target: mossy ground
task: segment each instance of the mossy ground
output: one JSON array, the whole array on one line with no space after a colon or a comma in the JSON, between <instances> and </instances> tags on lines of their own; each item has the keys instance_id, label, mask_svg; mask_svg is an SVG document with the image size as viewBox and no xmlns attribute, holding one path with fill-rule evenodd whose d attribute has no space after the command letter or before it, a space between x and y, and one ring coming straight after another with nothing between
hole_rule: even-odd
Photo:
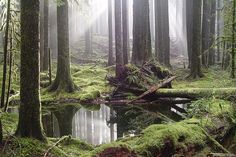
<instances>
[{"instance_id":1,"label":"mossy ground","mask_svg":"<svg viewBox=\"0 0 236 157\"><path fill-rule=\"evenodd\" d=\"M233 126L235 126L235 121L236 119L234 106L231 102L217 99L204 99L197 101L192 104L192 109L189 111L191 117L183 121L175 123L160 124L152 125L143 131L140 135L133 137L122 139L110 144L106 144L96 148L88 154L84 155L92 156L109 148L114 147L124 147L134 151L140 156L151 157L157 156L165 147L165 143L169 142L169 151L172 152L172 155L176 153L182 155L186 155L191 147L195 150L192 155L196 155L204 151L205 155L213 151L218 152L222 151L214 145L216 141L210 141L208 131L210 130L214 130L218 122L222 120L222 118L227 119L224 123L229 123ZM192 112L196 113L196 115L191 115ZM196 112L195 109L199 110ZM210 145L208 144L214 142Z\"/></svg>"},{"instance_id":2,"label":"mossy ground","mask_svg":"<svg viewBox=\"0 0 236 157\"><path fill-rule=\"evenodd\" d=\"M111 72L113 71L108 68L100 66L94 65L82 65L84 66L77 65L73 65L72 68L72 78L75 84L78 86L79 90L74 92L75 93L66 93L62 92L58 93L49 93L46 88L41 90L41 98L43 102L46 101L54 101L62 99L77 99L81 101L85 101L95 99L99 97L104 93L107 93L111 91L111 87L107 84L106 77L106 76L109 72L113 73Z\"/></svg>"},{"instance_id":3,"label":"mossy ground","mask_svg":"<svg viewBox=\"0 0 236 157\"><path fill-rule=\"evenodd\" d=\"M233 124L235 123L235 114L231 102L215 99L214 94L211 95L212 99L202 99L194 103L190 111L192 117L186 120L176 123L161 124L153 125L144 130L140 135L130 138L126 138L110 144L105 144L95 148L81 141L72 139L71 142L63 143L56 147L50 152L51 156L69 156L74 157L79 156L91 156L100 152L109 147L125 147L136 152L141 156L153 156L161 150L166 141L171 141L175 150L178 148L184 150L191 145L199 145L199 152L205 147L207 147L205 154L213 150L207 145L208 141L208 137L202 129L207 126L208 130L214 130L216 123L219 119L214 117L226 117L226 120ZM107 83L105 79L108 72L113 73L113 70L100 65L72 65L72 76L75 83L80 89L79 91L72 93L48 93L46 88L41 90L41 97L42 101L53 101L63 99L77 99L85 101L96 98L103 93L110 92L111 88ZM205 77L197 80L188 80L181 78L173 82L173 89L179 89L206 88L236 88L236 80L230 79L228 73L224 71L214 69L210 69L204 72ZM20 156L27 156L31 157L41 155L59 139L49 139L47 144L41 143L35 140L29 139L23 139L13 138L14 143L20 143L21 147L13 148L13 152L10 151L11 147L9 147L8 153L12 153L15 151ZM9 134L13 134L16 128L18 118L17 114L8 113L6 114L2 114L1 117L3 123L4 139L6 140L9 136ZM19 91L19 81L17 78L13 83L12 87L15 91ZM177 72L178 77L187 75L186 71L182 70ZM47 75L45 74L41 76L43 81L47 82ZM55 64L53 70L55 75Z\"/></svg>"},{"instance_id":4,"label":"mossy ground","mask_svg":"<svg viewBox=\"0 0 236 157\"><path fill-rule=\"evenodd\" d=\"M173 82L173 88L179 89L192 88L232 88L236 87L236 79L231 79L230 76L229 72L221 69L221 67L212 67L208 69L203 69L202 71L204 75L204 77L197 79L194 80L190 79L186 79L187 74L188 76L189 70L185 69L178 69L174 70L175 75L179 77L176 81Z\"/></svg>"}]
</instances>

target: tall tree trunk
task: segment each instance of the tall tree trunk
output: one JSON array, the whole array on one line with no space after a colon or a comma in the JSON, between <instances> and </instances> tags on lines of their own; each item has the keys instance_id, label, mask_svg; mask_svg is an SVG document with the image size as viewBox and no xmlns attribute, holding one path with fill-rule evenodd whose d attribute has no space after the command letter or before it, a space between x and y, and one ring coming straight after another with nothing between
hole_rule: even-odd
<instances>
[{"instance_id":1,"label":"tall tree trunk","mask_svg":"<svg viewBox=\"0 0 236 157\"><path fill-rule=\"evenodd\" d=\"M86 22L86 26L85 37L85 56L88 56L93 53L92 50L92 30L91 26L92 28L89 18L92 18L90 17L89 17Z\"/></svg>"},{"instance_id":2,"label":"tall tree trunk","mask_svg":"<svg viewBox=\"0 0 236 157\"><path fill-rule=\"evenodd\" d=\"M123 31L123 56L124 64L128 64L129 52L130 43L129 42L129 17L128 10L129 12L128 8L129 0L122 0L122 15Z\"/></svg>"},{"instance_id":3,"label":"tall tree trunk","mask_svg":"<svg viewBox=\"0 0 236 157\"><path fill-rule=\"evenodd\" d=\"M49 21L48 23L49 19L49 0L44 0L44 24L43 22L44 28L44 37L43 35L44 39L44 46L43 61L43 71L48 71L49 65L49 57L48 53L49 49L48 51L49 47L48 43L49 29Z\"/></svg>"},{"instance_id":4,"label":"tall tree trunk","mask_svg":"<svg viewBox=\"0 0 236 157\"><path fill-rule=\"evenodd\" d=\"M155 28L154 25L155 27L154 21L155 17L154 6L154 0L149 0L150 6L150 23L151 37L152 42L156 41L155 40Z\"/></svg>"},{"instance_id":5,"label":"tall tree trunk","mask_svg":"<svg viewBox=\"0 0 236 157\"><path fill-rule=\"evenodd\" d=\"M200 55L201 49L201 6L202 2L199 0L193 0L193 19L195 19L191 22L193 22L193 26L192 33L193 34L192 41L194 41L194 44L192 44L192 48L191 63L191 71L190 76L193 78L197 78L202 77L201 68L201 59Z\"/></svg>"},{"instance_id":6,"label":"tall tree trunk","mask_svg":"<svg viewBox=\"0 0 236 157\"><path fill-rule=\"evenodd\" d=\"M113 18L112 0L108 0L108 21L109 37L109 47L108 62L108 66L110 66L114 64L113 51L113 24L112 20L113 22L112 18L113 20L112 16Z\"/></svg>"},{"instance_id":7,"label":"tall tree trunk","mask_svg":"<svg viewBox=\"0 0 236 157\"><path fill-rule=\"evenodd\" d=\"M203 64L206 68L207 66L207 57L209 52L210 46L209 47L210 41L210 22L211 14L210 16L211 1L209 0L203 0L203 12L202 29L202 66Z\"/></svg>"},{"instance_id":8,"label":"tall tree trunk","mask_svg":"<svg viewBox=\"0 0 236 157\"><path fill-rule=\"evenodd\" d=\"M162 10L163 14L162 21L163 19L162 24L163 32L162 30L163 36L163 41L164 47L163 45L164 50L163 48L164 56L163 54L164 58L163 57L164 61L164 65L170 67L170 44L169 27L169 13L168 0L162 0Z\"/></svg>"},{"instance_id":9,"label":"tall tree trunk","mask_svg":"<svg viewBox=\"0 0 236 157\"><path fill-rule=\"evenodd\" d=\"M215 43L214 45L215 39L215 31L216 15L216 0L211 0L211 13L210 17L211 15L210 26L210 48L208 60L208 65L210 66L215 64Z\"/></svg>"},{"instance_id":10,"label":"tall tree trunk","mask_svg":"<svg viewBox=\"0 0 236 157\"><path fill-rule=\"evenodd\" d=\"M193 1L195 0L186 0L186 15L187 31L187 44L188 56L189 64L189 68L191 68L192 60L192 53L193 37L192 31L193 29Z\"/></svg>"},{"instance_id":11,"label":"tall tree trunk","mask_svg":"<svg viewBox=\"0 0 236 157\"><path fill-rule=\"evenodd\" d=\"M21 73L20 82L20 97L21 103L19 113L19 121L16 133L17 136L21 137L25 137L34 138L42 141L46 140L42 132L41 119L41 106L39 92L39 0L21 0L21 64L20 75Z\"/></svg>"},{"instance_id":12,"label":"tall tree trunk","mask_svg":"<svg viewBox=\"0 0 236 157\"><path fill-rule=\"evenodd\" d=\"M221 57L220 48L222 44L218 42L219 41L221 40L219 40L221 35L220 30L221 32L220 28L221 30L221 0L217 0L217 9L216 9L217 11L217 62L220 62Z\"/></svg>"},{"instance_id":13,"label":"tall tree trunk","mask_svg":"<svg viewBox=\"0 0 236 157\"><path fill-rule=\"evenodd\" d=\"M13 33L14 33L12 29L11 28L10 39L10 44L9 59L9 65L8 80L8 87L7 91L6 102L4 108L4 112L6 112L8 108L9 98L10 97L11 83L12 77L11 79L12 75L12 69L13 55L12 50L13 52Z\"/></svg>"},{"instance_id":14,"label":"tall tree trunk","mask_svg":"<svg viewBox=\"0 0 236 157\"><path fill-rule=\"evenodd\" d=\"M121 17L122 19L121 14L121 0L115 0L115 35L116 51L116 76L118 76L122 73L123 65L123 60L122 43L122 32Z\"/></svg>"},{"instance_id":15,"label":"tall tree trunk","mask_svg":"<svg viewBox=\"0 0 236 157\"><path fill-rule=\"evenodd\" d=\"M9 28L10 18L10 6L11 2L12 1L8 0L7 7L7 11L6 26L4 40L4 49L3 64L3 73L2 84L1 99L1 108L3 108L5 103L5 93L7 72L7 59L8 43Z\"/></svg>"},{"instance_id":16,"label":"tall tree trunk","mask_svg":"<svg viewBox=\"0 0 236 157\"><path fill-rule=\"evenodd\" d=\"M149 1L147 0L135 0L133 5L133 50L132 63L133 63L140 66L152 58L151 43L150 27L149 12Z\"/></svg>"},{"instance_id":17,"label":"tall tree trunk","mask_svg":"<svg viewBox=\"0 0 236 157\"><path fill-rule=\"evenodd\" d=\"M57 70L56 77L53 83L49 88L49 91L61 91L70 92L68 93L75 91L76 86L75 85L72 80L71 76L70 65L70 61L69 42L69 34L68 15L68 2L67 0L63 0L63 5L57 6L57 23L58 29L57 27L58 35L58 53L57 66Z\"/></svg>"},{"instance_id":18,"label":"tall tree trunk","mask_svg":"<svg viewBox=\"0 0 236 157\"><path fill-rule=\"evenodd\" d=\"M162 29L162 17L161 4L161 0L155 0L155 57L159 59L157 60L161 63L162 63L164 62L163 57L164 59L163 55L163 51L162 53L163 48L163 44Z\"/></svg>"},{"instance_id":19,"label":"tall tree trunk","mask_svg":"<svg viewBox=\"0 0 236 157\"><path fill-rule=\"evenodd\" d=\"M235 24L236 8L236 0L233 0L233 5L232 16L233 14L232 19L233 17L232 26L232 44L231 59L231 78L235 78Z\"/></svg>"},{"instance_id":20,"label":"tall tree trunk","mask_svg":"<svg viewBox=\"0 0 236 157\"><path fill-rule=\"evenodd\" d=\"M40 0L40 71L43 71L44 53L44 0Z\"/></svg>"}]
</instances>

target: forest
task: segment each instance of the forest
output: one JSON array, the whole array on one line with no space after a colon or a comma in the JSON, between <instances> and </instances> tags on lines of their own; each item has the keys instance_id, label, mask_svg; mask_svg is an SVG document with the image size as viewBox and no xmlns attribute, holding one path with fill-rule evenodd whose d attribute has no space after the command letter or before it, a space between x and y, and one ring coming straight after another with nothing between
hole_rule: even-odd
<instances>
[{"instance_id":1,"label":"forest","mask_svg":"<svg viewBox=\"0 0 236 157\"><path fill-rule=\"evenodd\" d=\"M0 157L236 157L236 72L235 68L236 54L236 0L0 0Z\"/></svg>"}]
</instances>

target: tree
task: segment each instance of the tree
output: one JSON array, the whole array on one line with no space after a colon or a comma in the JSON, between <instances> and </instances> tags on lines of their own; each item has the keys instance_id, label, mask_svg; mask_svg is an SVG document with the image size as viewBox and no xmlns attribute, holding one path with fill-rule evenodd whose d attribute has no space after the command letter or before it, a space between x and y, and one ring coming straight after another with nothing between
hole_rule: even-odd
<instances>
[{"instance_id":1,"label":"tree","mask_svg":"<svg viewBox=\"0 0 236 157\"><path fill-rule=\"evenodd\" d=\"M199 0L193 0L193 17L192 24L193 22L192 33L192 41L194 41L194 45L192 42L192 49L191 60L191 64L190 71L191 69L190 76L190 77L195 78L197 78L202 77L201 68L201 59L200 55L201 49L201 6L202 2Z\"/></svg>"},{"instance_id":2,"label":"tree","mask_svg":"<svg viewBox=\"0 0 236 157\"><path fill-rule=\"evenodd\" d=\"M163 12L162 16L163 16L162 20L163 20L162 24L163 32L162 30L163 36L163 42L164 44L163 49L164 47L163 51L164 55L162 56L164 56L163 61L164 59L164 65L169 67L171 66L170 63L170 45L169 28L169 11L168 0L161 0L162 4L162 12Z\"/></svg>"},{"instance_id":3,"label":"tree","mask_svg":"<svg viewBox=\"0 0 236 157\"><path fill-rule=\"evenodd\" d=\"M58 44L58 51L57 66L57 70L56 77L54 81L50 87L49 86L49 91L61 91L70 92L68 93L75 91L76 87L72 80L71 76L70 67L70 61L69 42L69 34L68 15L68 1L66 0L62 0L62 5L58 5L57 8L57 20Z\"/></svg>"},{"instance_id":4,"label":"tree","mask_svg":"<svg viewBox=\"0 0 236 157\"><path fill-rule=\"evenodd\" d=\"M43 43L44 41L43 47L44 45L43 50L44 50L43 55L43 69L41 70L46 71L47 71L49 67L49 49L48 51L49 47L48 43L49 39L48 41L49 36L48 38L49 34L49 0L44 0L44 19L43 26L44 24L43 33L44 31L43 39L44 37Z\"/></svg>"},{"instance_id":5,"label":"tree","mask_svg":"<svg viewBox=\"0 0 236 157\"><path fill-rule=\"evenodd\" d=\"M215 31L216 15L216 0L211 0L211 11L210 15L211 13L210 18L211 16L210 23L210 49L208 59L208 65L210 66L215 64L215 48L214 44L215 40Z\"/></svg>"},{"instance_id":6,"label":"tree","mask_svg":"<svg viewBox=\"0 0 236 157\"><path fill-rule=\"evenodd\" d=\"M192 56L192 51L193 39L192 35L193 23L193 0L186 0L186 15L187 31L187 44L188 56L189 64L189 68L191 68Z\"/></svg>"},{"instance_id":7,"label":"tree","mask_svg":"<svg viewBox=\"0 0 236 157\"><path fill-rule=\"evenodd\" d=\"M210 41L210 20L211 14L210 16L211 1L209 0L204 0L203 3L203 12L202 29L202 66L203 64L206 68L207 66L207 57L209 52L210 46L209 47Z\"/></svg>"},{"instance_id":8,"label":"tree","mask_svg":"<svg viewBox=\"0 0 236 157\"><path fill-rule=\"evenodd\" d=\"M156 35L156 52L155 50L156 56L161 64L163 64L167 66L170 66L170 46L169 27L169 20L168 5L168 1L164 0L156 0L155 3L155 11Z\"/></svg>"},{"instance_id":9,"label":"tree","mask_svg":"<svg viewBox=\"0 0 236 157\"><path fill-rule=\"evenodd\" d=\"M41 123L41 107L39 95L39 35L39 0L21 0L21 53L20 86L20 97L21 103L19 113L19 120L16 135L20 137L28 137L37 139L42 141L46 140L43 134Z\"/></svg>"},{"instance_id":10,"label":"tree","mask_svg":"<svg viewBox=\"0 0 236 157\"><path fill-rule=\"evenodd\" d=\"M8 43L9 30L10 16L10 8L11 2L12 1L8 0L7 7L7 11L6 26L5 30L4 43L4 47L3 62L3 73L2 84L1 99L1 108L3 108L5 103L5 93L6 83L7 67L7 59Z\"/></svg>"},{"instance_id":11,"label":"tree","mask_svg":"<svg viewBox=\"0 0 236 157\"><path fill-rule=\"evenodd\" d=\"M123 29L123 56L124 64L128 64L129 52L129 43L130 45L129 40L129 16L128 11L129 13L128 6L129 0L122 0L122 21L123 25L122 23Z\"/></svg>"},{"instance_id":12,"label":"tree","mask_svg":"<svg viewBox=\"0 0 236 157\"><path fill-rule=\"evenodd\" d=\"M151 43L150 27L149 12L149 1L147 0L135 0L133 3L133 50L132 63L139 66L143 64L152 58Z\"/></svg>"},{"instance_id":13,"label":"tree","mask_svg":"<svg viewBox=\"0 0 236 157\"><path fill-rule=\"evenodd\" d=\"M108 66L110 66L114 64L113 51L113 26L112 17L113 15L112 2L111 0L108 0L108 27L109 31L108 29L109 33L109 47L108 62Z\"/></svg>"},{"instance_id":14,"label":"tree","mask_svg":"<svg viewBox=\"0 0 236 157\"><path fill-rule=\"evenodd\" d=\"M123 69L123 61L122 44L122 35L121 18L121 0L115 0L115 36L116 52L116 76L118 76L122 73Z\"/></svg>"},{"instance_id":15,"label":"tree","mask_svg":"<svg viewBox=\"0 0 236 157\"><path fill-rule=\"evenodd\" d=\"M235 78L235 31L236 31L235 27L235 23L236 9L236 1L234 0L233 0L233 4L232 17L233 21L232 22L232 44L231 59L231 78Z\"/></svg>"},{"instance_id":16,"label":"tree","mask_svg":"<svg viewBox=\"0 0 236 157\"><path fill-rule=\"evenodd\" d=\"M92 50L93 52L92 47L92 33L91 24L89 18L91 18L90 16L87 20L86 18L86 27L87 25L85 32L85 55L89 55L92 54Z\"/></svg>"},{"instance_id":17,"label":"tree","mask_svg":"<svg viewBox=\"0 0 236 157\"><path fill-rule=\"evenodd\" d=\"M45 0L40 0L40 71L43 71L44 53L44 3L43 1Z\"/></svg>"},{"instance_id":18,"label":"tree","mask_svg":"<svg viewBox=\"0 0 236 157\"><path fill-rule=\"evenodd\" d=\"M163 63L163 55L162 50L163 50L162 46L163 48L162 31L162 27L161 20L162 22L161 17L162 17L161 6L161 0L155 0L155 55L157 59L158 57L158 61L161 63Z\"/></svg>"}]
</instances>

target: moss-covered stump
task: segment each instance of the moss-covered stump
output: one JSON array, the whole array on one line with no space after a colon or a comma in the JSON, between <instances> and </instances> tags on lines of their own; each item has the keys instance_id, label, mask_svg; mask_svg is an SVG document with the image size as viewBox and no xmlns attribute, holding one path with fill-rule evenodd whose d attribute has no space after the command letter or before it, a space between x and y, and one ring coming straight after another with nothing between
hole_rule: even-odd
<instances>
[{"instance_id":1,"label":"moss-covered stump","mask_svg":"<svg viewBox=\"0 0 236 157\"><path fill-rule=\"evenodd\" d=\"M122 139L110 144L106 144L99 147L94 150L88 154L85 155L90 156L98 156L101 154L105 153L109 150L118 150L129 149L128 153L129 152L133 152L139 156L148 157L154 157L159 156L166 157L175 155L190 156L196 156L204 150L205 156L209 153L215 152L216 153L229 153L221 144L224 138L226 138L227 134L231 129L235 127L236 118L235 114L235 110L233 106L230 102L222 100L214 99L203 99L193 103L189 112L191 116L190 118L180 122L176 123L161 124L153 125L144 130L141 134L130 138Z\"/></svg>"}]
</instances>

